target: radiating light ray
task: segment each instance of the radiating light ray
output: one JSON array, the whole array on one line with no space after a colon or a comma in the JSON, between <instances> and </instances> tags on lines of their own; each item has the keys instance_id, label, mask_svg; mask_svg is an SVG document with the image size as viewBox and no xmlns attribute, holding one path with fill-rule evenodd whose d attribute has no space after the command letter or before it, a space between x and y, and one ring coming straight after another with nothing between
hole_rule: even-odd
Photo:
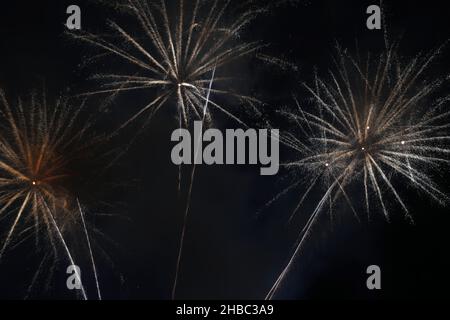
<instances>
[{"instance_id":1,"label":"radiating light ray","mask_svg":"<svg viewBox=\"0 0 450 320\"><path fill-rule=\"evenodd\" d=\"M98 299L102 301L102 296L101 294L98 276L97 269L92 249L91 244L91 242L89 234L85 220L83 210L79 201L79 199L77 199L77 203L81 219L82 220L83 230L86 237L87 245L88 243L89 254L94 275L96 286Z\"/></svg>"},{"instance_id":2,"label":"radiating light ray","mask_svg":"<svg viewBox=\"0 0 450 320\"><path fill-rule=\"evenodd\" d=\"M23 212L25 208L28 204L30 196L30 193L28 193L25 198L21 206L13 223L3 244L2 248L0 252L0 260L1 260L5 251L11 240L11 238L22 216Z\"/></svg>"},{"instance_id":3,"label":"radiating light ray","mask_svg":"<svg viewBox=\"0 0 450 320\"><path fill-rule=\"evenodd\" d=\"M420 54L404 63L398 53L398 43L387 45L386 50L375 60L368 55L367 59L355 58L338 46L334 69L324 78L315 75L314 85L304 84L305 88L312 98L310 107L301 107L297 99L298 112L282 112L294 125L295 131L280 135L279 140L298 154L297 159L283 166L301 176L280 193L284 194L306 180L306 188L292 214L296 214L312 190L323 189L323 196L300 234L293 254L267 295L266 299L274 298L292 267L321 212L332 209L343 202L356 213L353 204L359 204L357 192L362 194L362 206L367 212L368 218L379 207L389 222L391 214L389 202L396 203L408 220L413 221L405 198L401 194L398 184L408 185L443 205L448 204L448 195L441 191L434 178L434 174L449 164L449 106L450 96L443 92L447 76L437 80L429 80L427 74L442 48L427 54Z\"/></svg>"}]
</instances>

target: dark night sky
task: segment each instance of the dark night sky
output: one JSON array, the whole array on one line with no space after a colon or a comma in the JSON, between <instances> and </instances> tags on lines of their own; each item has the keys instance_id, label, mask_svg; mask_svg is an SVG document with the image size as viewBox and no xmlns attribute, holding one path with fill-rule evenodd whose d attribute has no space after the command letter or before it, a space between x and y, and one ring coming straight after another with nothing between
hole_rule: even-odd
<instances>
[{"instance_id":1,"label":"dark night sky","mask_svg":"<svg viewBox=\"0 0 450 320\"><path fill-rule=\"evenodd\" d=\"M287 213L295 204L296 194L284 198L257 219L256 212L282 187L275 177L259 177L259 168L248 166L199 167L195 183L178 297L190 299L262 299L286 261L298 230L298 225L286 226ZM325 223L319 226L279 297L288 299L331 298L389 298L448 297L450 258L448 247L450 242L448 209L442 208L412 192L408 203L416 220L416 226L409 225L400 215L389 224L380 218L371 223L355 221L350 214L345 214L332 225ZM101 227L120 246L110 251L115 267L104 261L100 263L100 275L105 298L118 299L168 299L170 294L182 218L177 208L176 178L178 169L170 162L170 134L177 125L169 109L157 114L150 126L117 165L115 178L130 181L125 189L112 191L106 198L116 205L118 213L129 218L103 222ZM251 80L248 89L261 95L273 107L291 103L288 95L299 87L300 80L308 80L314 68L328 69L335 39L351 48L358 37L360 49L376 47L382 38L381 32L367 30L365 8L376 1L332 1L318 0L277 9L267 16L260 17L243 36L269 43L268 52L295 62L301 68L296 75L264 69L252 62L242 67ZM64 35L65 11L68 4L79 4L82 9L84 29L101 31L109 12L89 1L46 0L42 1L8 1L0 6L0 86L12 95L21 94L45 80L50 96L69 87L75 92L95 84L85 81L90 72L77 68L89 52L84 45L76 44ZM386 1L390 31L393 35L402 35L402 54L411 56L422 50L427 51L445 42L450 34L447 9L442 0L416 1ZM36 261L28 258L34 247L26 246L9 253L7 258L0 266L0 298L22 298L36 267ZM145 98L139 95L120 98L109 114L103 114L102 126L114 125L124 117L121 105L141 105ZM64 269L55 275L54 286L46 292L35 290L34 298L74 298L64 288L65 278ZM373 293L366 290L366 267L372 264L381 265L383 291ZM449 70L449 47L440 61L439 70ZM232 123L219 117L217 126L224 129ZM117 148L130 137L125 135L117 142ZM448 191L447 175L441 179Z\"/></svg>"}]
</instances>

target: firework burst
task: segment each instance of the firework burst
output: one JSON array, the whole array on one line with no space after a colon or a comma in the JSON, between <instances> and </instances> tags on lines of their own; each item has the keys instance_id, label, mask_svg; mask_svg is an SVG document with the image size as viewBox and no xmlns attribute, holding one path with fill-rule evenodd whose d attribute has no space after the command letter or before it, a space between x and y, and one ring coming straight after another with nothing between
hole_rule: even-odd
<instances>
[{"instance_id":1,"label":"firework burst","mask_svg":"<svg viewBox=\"0 0 450 320\"><path fill-rule=\"evenodd\" d=\"M301 233L293 255L267 296L270 300L280 287L302 247L320 213L334 208L339 203L345 203L358 217L357 199L364 199L362 204L369 216L376 206L389 221L390 211L388 202L396 203L402 210L405 216L413 221L401 191L408 185L443 205L448 199L435 182L432 175L449 163L449 126L448 95L439 95L446 79L430 81L426 79L426 71L430 69L440 50L417 56L406 63L398 56L397 43L387 47L384 53L375 59L368 56L363 61L358 55L356 59L338 46L335 71L330 71L326 80L316 77L313 85L304 85L312 98L313 110L302 108L297 101L298 111L284 113L295 125L297 133L288 133L280 137L281 141L300 155L298 159L285 165L301 177L281 193L283 194L308 181L306 192L302 194L293 214L297 212L313 190L322 190L320 199ZM298 132L306 138L299 137Z\"/></svg>"},{"instance_id":2,"label":"firework burst","mask_svg":"<svg viewBox=\"0 0 450 320\"><path fill-rule=\"evenodd\" d=\"M111 32L109 36L100 36L93 34L73 35L75 37L100 49L100 56L104 58L104 53L116 58L127 66L127 73L100 74L94 77L103 83L102 89L86 95L109 94L113 97L120 93L141 90L147 90L153 97L118 129L122 129L141 116L145 118L144 127L159 109L166 105L176 108L180 127L188 127L192 120L202 121L202 126L210 124L212 119L210 110L214 109L224 113L241 124L246 125L233 112L213 99L213 95L221 95L238 99L240 103L254 107L258 100L223 88L223 84L231 79L224 70L232 62L256 52L262 45L257 42L245 42L240 39L240 33L257 16L267 10L267 6L252 0L236 1L228 0L224 1L216 0L209 1L199 0L188 1L182 0L171 1L161 0L154 1L144 0L120 0L118 7L129 13L139 25L138 32L133 32L116 22L109 22ZM182 257L183 247L195 172L195 164L191 172L183 223L172 294L175 298ZM181 193L182 170L180 165L178 180L178 192Z\"/></svg>"},{"instance_id":3,"label":"firework burst","mask_svg":"<svg viewBox=\"0 0 450 320\"><path fill-rule=\"evenodd\" d=\"M99 142L98 138L88 135L92 123L87 119L81 119L80 112L84 107L72 108L66 98L61 98L53 106L48 105L45 95L39 96L33 94L26 101L19 99L16 105L11 106L4 93L0 91L0 115L1 119L0 132L0 217L3 222L11 220L10 226L0 248L0 259L4 257L6 251L16 237L21 241L20 237L28 234L28 230L34 231L37 246L42 248L44 239L51 244L53 256L56 262L59 252L58 247L62 247L71 264L75 265L74 257L67 242L68 235L82 228L89 248L92 265L97 283L98 297L101 298L97 278L97 274L93 257L90 238L88 234L84 213L77 194L71 192L74 183L73 178L77 169L77 161L86 156L89 149ZM82 295L86 299L86 292L82 286Z\"/></svg>"},{"instance_id":4,"label":"firework burst","mask_svg":"<svg viewBox=\"0 0 450 320\"><path fill-rule=\"evenodd\" d=\"M119 3L119 7L130 13L139 24L139 31L133 33L115 22L108 23L112 31L110 36L100 36L92 34L72 35L76 38L91 44L103 51L117 58L135 71L125 74L103 74L94 76L103 83L104 89L89 93L88 95L104 93L115 95L122 92L141 90L152 90L153 98L127 121L121 126L124 127L139 117L145 115L148 121L163 106L170 102L177 107L181 125L187 126L191 119L203 119L202 110L205 103L212 71L226 66L232 61L255 52L261 46L255 42L239 42L239 35L243 28L263 10L251 1L242 1L236 6L231 6L230 1L203 1L199 0L191 1L178 0L173 2L162 0L155 1L141 0L126 0ZM231 95L245 102L253 104L257 101L249 97L233 93L227 90L211 89L212 94ZM224 107L212 101L208 101L212 107L239 121L235 116ZM230 79L227 77L215 77L215 83L220 83ZM226 20L226 13L234 18L230 24ZM211 119L208 112L206 120Z\"/></svg>"}]
</instances>

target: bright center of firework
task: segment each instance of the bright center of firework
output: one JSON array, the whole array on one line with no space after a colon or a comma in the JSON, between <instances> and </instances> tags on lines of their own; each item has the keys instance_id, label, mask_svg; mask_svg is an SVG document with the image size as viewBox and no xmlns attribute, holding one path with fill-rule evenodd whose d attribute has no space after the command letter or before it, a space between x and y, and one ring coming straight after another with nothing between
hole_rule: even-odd
<instances>
[{"instance_id":1,"label":"bright center of firework","mask_svg":"<svg viewBox=\"0 0 450 320\"><path fill-rule=\"evenodd\" d=\"M329 163L326 163L325 166L328 167L329 167Z\"/></svg>"},{"instance_id":2,"label":"bright center of firework","mask_svg":"<svg viewBox=\"0 0 450 320\"><path fill-rule=\"evenodd\" d=\"M36 181L32 181L32 185L34 185L34 186L38 183Z\"/></svg>"},{"instance_id":3,"label":"bright center of firework","mask_svg":"<svg viewBox=\"0 0 450 320\"><path fill-rule=\"evenodd\" d=\"M401 144L404 145L405 145L405 141L401 141Z\"/></svg>"},{"instance_id":4,"label":"bright center of firework","mask_svg":"<svg viewBox=\"0 0 450 320\"><path fill-rule=\"evenodd\" d=\"M365 147L362 147L361 150L364 151L365 151Z\"/></svg>"}]
</instances>

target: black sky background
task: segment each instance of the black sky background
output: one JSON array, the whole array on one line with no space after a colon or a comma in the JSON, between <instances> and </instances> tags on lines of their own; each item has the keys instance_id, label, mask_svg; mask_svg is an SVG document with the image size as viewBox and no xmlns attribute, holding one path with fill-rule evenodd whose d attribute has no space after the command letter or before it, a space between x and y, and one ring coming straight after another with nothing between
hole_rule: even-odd
<instances>
[{"instance_id":1,"label":"black sky background","mask_svg":"<svg viewBox=\"0 0 450 320\"><path fill-rule=\"evenodd\" d=\"M412 191L407 202L416 220L416 225L409 225L400 214L389 225L381 218L359 223L348 214L344 214L332 225L325 222L318 227L279 296L286 299L361 298L375 299L448 297L450 259L448 227L450 223L448 208L442 208ZM199 167L195 183L178 296L187 299L262 299L282 269L295 240L299 225L285 226L289 211L295 203L296 195L291 193L257 219L256 212L283 186L276 177L260 177L258 167ZM129 181L127 188L111 192L107 200L117 204L118 212L131 220L113 219L100 226L120 246L110 251L114 264L100 261L99 270L104 297L114 299L169 299L170 295L182 218L177 206L176 178L178 169L170 162L170 134L177 125L170 110L164 110L157 115L150 126L122 159L113 175ZM271 108L291 103L290 94L298 89L300 81L309 79L315 66L322 71L330 67L334 40L352 49L357 38L361 50L381 45L381 31L369 31L365 26L367 7L376 1L330 1L320 0L279 8L257 20L243 36L269 43L268 52L295 62L300 68L298 74L288 74L264 68L256 64L240 65L250 80L247 90L258 92ZM87 30L102 30L110 11L89 1L44 1L4 1L0 7L0 86L11 96L25 93L44 79L50 96L70 88L72 93L96 84L86 81L90 70L78 68L90 51L84 46L73 42L65 35L66 7L77 3L82 9L82 27ZM443 1L401 1L386 1L391 35L402 35L401 53L406 56L437 47L449 38L448 10ZM23 298L36 266L36 260L28 258L34 250L31 245L10 252L0 266L0 298ZM127 106L142 105L145 97L127 95L116 102L110 114L101 114L103 127L123 121ZM53 284L46 291L36 288L34 298L74 298L74 294L65 289L65 262L61 261L61 270L55 274ZM382 272L382 291L369 292L366 287L366 267L373 264L380 265ZM441 71L449 71L449 47L435 68ZM224 128L236 125L219 117L217 127ZM448 174L439 178L448 192ZM118 146L130 137L124 134ZM94 295L93 284L89 283L89 292Z\"/></svg>"}]
</instances>

